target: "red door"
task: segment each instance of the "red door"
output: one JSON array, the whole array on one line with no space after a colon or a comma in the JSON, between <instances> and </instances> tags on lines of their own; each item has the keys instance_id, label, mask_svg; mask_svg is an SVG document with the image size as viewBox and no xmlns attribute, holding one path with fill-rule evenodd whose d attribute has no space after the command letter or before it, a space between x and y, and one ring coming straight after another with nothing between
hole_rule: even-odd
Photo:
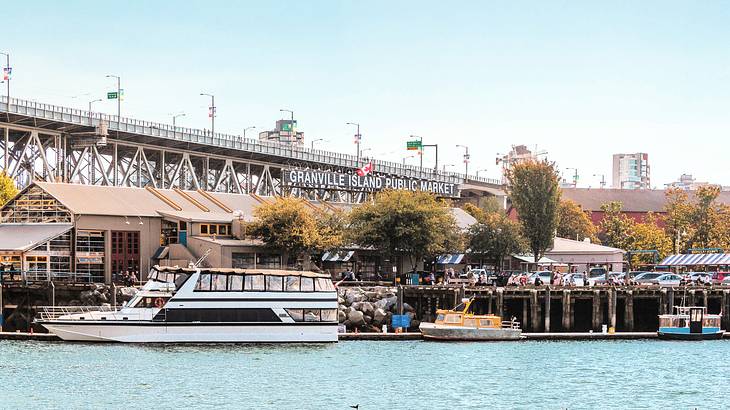
<instances>
[{"instance_id":1,"label":"red door","mask_svg":"<svg viewBox=\"0 0 730 410\"><path fill-rule=\"evenodd\" d=\"M140 267L140 233L135 231L111 231L111 260L112 274L117 275L124 271L137 272L138 279L140 275L139 269Z\"/></svg>"}]
</instances>

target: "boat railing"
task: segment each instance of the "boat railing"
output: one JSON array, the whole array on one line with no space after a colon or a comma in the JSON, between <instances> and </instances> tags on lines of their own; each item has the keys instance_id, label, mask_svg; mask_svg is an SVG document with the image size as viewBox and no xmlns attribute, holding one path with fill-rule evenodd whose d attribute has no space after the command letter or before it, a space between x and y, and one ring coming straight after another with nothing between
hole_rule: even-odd
<instances>
[{"instance_id":1,"label":"boat railing","mask_svg":"<svg viewBox=\"0 0 730 410\"><path fill-rule=\"evenodd\" d=\"M512 320L508 321L502 321L502 328L505 329L520 329L520 322L519 322L515 320Z\"/></svg>"},{"instance_id":2,"label":"boat railing","mask_svg":"<svg viewBox=\"0 0 730 410\"><path fill-rule=\"evenodd\" d=\"M109 305L103 305L101 306L42 306L38 308L38 318L42 320L50 320L57 319L62 316L67 315L88 313L107 312L114 312L119 310Z\"/></svg>"}]
</instances>

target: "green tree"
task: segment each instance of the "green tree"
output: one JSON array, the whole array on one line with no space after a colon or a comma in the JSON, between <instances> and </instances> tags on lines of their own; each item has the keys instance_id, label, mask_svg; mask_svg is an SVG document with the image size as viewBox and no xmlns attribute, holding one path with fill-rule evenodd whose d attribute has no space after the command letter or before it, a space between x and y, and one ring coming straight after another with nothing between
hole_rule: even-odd
<instances>
[{"instance_id":1,"label":"green tree","mask_svg":"<svg viewBox=\"0 0 730 410\"><path fill-rule=\"evenodd\" d=\"M486 215L484 220L471 226L468 231L468 246L471 252L480 256L493 262L496 268L501 269L503 260L506 255L518 253L524 253L527 248L524 237L522 235L520 224L509 219L505 215L497 213L491 213Z\"/></svg>"},{"instance_id":2,"label":"green tree","mask_svg":"<svg viewBox=\"0 0 730 410\"><path fill-rule=\"evenodd\" d=\"M615 201L601 205L604 216L600 224L600 237L601 241L604 245L625 250L631 250L633 245L632 236L635 222L622 212L622 202Z\"/></svg>"},{"instance_id":3,"label":"green tree","mask_svg":"<svg viewBox=\"0 0 730 410\"><path fill-rule=\"evenodd\" d=\"M691 213L690 219L693 229L690 239L693 248L724 247L720 240L721 236L721 224L720 217L722 214L720 207L716 200L720 192L720 186L709 185L701 186L695 193L696 203Z\"/></svg>"},{"instance_id":4,"label":"green tree","mask_svg":"<svg viewBox=\"0 0 730 410\"><path fill-rule=\"evenodd\" d=\"M514 165L507 174L509 194L520 219L529 248L534 256L536 262L543 256L545 251L552 246L554 236L557 226L557 212L561 194L559 186L559 177L554 165L545 161L530 161Z\"/></svg>"},{"instance_id":5,"label":"green tree","mask_svg":"<svg viewBox=\"0 0 730 410\"><path fill-rule=\"evenodd\" d=\"M247 232L256 237L260 237L267 246L281 252L285 264L289 260L289 255L295 255L298 259L302 258L307 265L311 260L311 252L330 249L340 246L342 243L344 232L343 216L338 213L332 214L311 208L301 199L289 197L277 198L274 202L259 205L252 213L256 220L247 226Z\"/></svg>"},{"instance_id":6,"label":"green tree","mask_svg":"<svg viewBox=\"0 0 730 410\"><path fill-rule=\"evenodd\" d=\"M582 240L587 237L594 243L598 243L597 233L597 229L590 218L590 213L585 211L574 201L567 199L562 199L558 208L558 223L556 232L558 237L578 240Z\"/></svg>"},{"instance_id":7,"label":"green tree","mask_svg":"<svg viewBox=\"0 0 730 410\"><path fill-rule=\"evenodd\" d=\"M0 174L0 206L5 205L8 201L16 196L18 192L15 182L4 170Z\"/></svg>"},{"instance_id":8,"label":"green tree","mask_svg":"<svg viewBox=\"0 0 730 410\"><path fill-rule=\"evenodd\" d=\"M376 193L374 201L355 207L349 215L349 240L359 245L378 249L393 260L399 259L403 254L408 257L411 267L415 270L419 261L426 257L459 250L461 233L446 203L436 199L431 193L400 190L387 190Z\"/></svg>"},{"instance_id":9,"label":"green tree","mask_svg":"<svg viewBox=\"0 0 730 410\"><path fill-rule=\"evenodd\" d=\"M661 260L672 252L673 247L671 239L664 229L660 228L657 223L658 219L653 213L649 213L642 223L637 223L633 224L630 239L629 250L654 250L658 251L658 258ZM654 263L651 255L645 254L633 256L631 262L632 266L635 266L641 262L648 263Z\"/></svg>"},{"instance_id":10,"label":"green tree","mask_svg":"<svg viewBox=\"0 0 730 410\"><path fill-rule=\"evenodd\" d=\"M670 188L665 193L666 200L665 209L665 229L672 242L672 249L677 253L686 251L689 246L688 240L692 235L693 231L692 224L693 204L690 203L688 196L685 190L678 188Z\"/></svg>"}]
</instances>

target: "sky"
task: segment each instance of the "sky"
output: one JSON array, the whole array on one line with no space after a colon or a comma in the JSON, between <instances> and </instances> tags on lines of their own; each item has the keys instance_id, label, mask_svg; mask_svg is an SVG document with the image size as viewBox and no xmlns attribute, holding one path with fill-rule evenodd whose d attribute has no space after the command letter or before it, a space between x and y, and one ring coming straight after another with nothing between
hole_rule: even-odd
<instances>
[{"instance_id":1,"label":"sky","mask_svg":"<svg viewBox=\"0 0 730 410\"><path fill-rule=\"evenodd\" d=\"M186 113L176 121L181 126L209 129L206 92L216 96L216 131L235 134L273 129L282 109L292 109L308 146L313 139L317 148L355 154L352 122L360 123L364 155L399 162L413 153L404 149L410 134L422 136L425 144L439 144L439 163L452 165L446 170L463 171L461 144L470 147L470 172L479 169L482 176L500 177L494 158L520 143L544 151L569 178L577 167L580 186L598 187L602 174L610 184L613 153L648 152L653 186L660 188L687 172L699 180L729 185L730 123L730 2L714 1L572 1L458 1L134 1L38 1L9 3L3 6L0 50L11 55L13 97L85 109L117 86L106 74L120 75L125 95L122 116L170 124L173 113ZM116 114L116 101L95 102L94 110ZM423 166L433 166L433 153L426 151ZM417 158L406 158L407 163L417 164Z\"/></svg>"}]
</instances>

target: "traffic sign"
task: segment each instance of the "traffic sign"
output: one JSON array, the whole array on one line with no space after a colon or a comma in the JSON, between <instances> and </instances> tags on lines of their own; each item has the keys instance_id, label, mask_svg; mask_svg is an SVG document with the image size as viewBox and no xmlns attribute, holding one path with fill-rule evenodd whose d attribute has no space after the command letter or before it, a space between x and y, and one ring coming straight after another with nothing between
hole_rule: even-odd
<instances>
[{"instance_id":1,"label":"traffic sign","mask_svg":"<svg viewBox=\"0 0 730 410\"><path fill-rule=\"evenodd\" d=\"M418 150L422 149L422 142L419 140L414 140L412 141L407 141L407 150Z\"/></svg>"},{"instance_id":2,"label":"traffic sign","mask_svg":"<svg viewBox=\"0 0 730 410\"><path fill-rule=\"evenodd\" d=\"M118 92L108 92L107 95L107 99L117 99L118 97Z\"/></svg>"}]
</instances>

